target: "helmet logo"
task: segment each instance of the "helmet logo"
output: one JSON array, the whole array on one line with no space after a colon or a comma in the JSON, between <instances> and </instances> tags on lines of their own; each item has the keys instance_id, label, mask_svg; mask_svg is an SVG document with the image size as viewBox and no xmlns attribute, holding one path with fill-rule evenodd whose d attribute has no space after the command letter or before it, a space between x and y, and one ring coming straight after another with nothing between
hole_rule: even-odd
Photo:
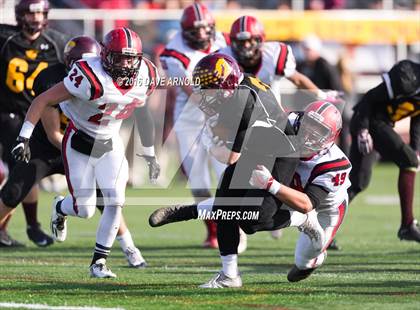
<instances>
[{"instance_id":1,"label":"helmet logo","mask_svg":"<svg viewBox=\"0 0 420 310\"><path fill-rule=\"evenodd\" d=\"M194 21L194 27L206 27L210 24L205 20L198 20Z\"/></svg>"},{"instance_id":2,"label":"helmet logo","mask_svg":"<svg viewBox=\"0 0 420 310\"><path fill-rule=\"evenodd\" d=\"M38 12L43 12L44 8L44 2L42 1L38 3L33 3L29 5L29 12L33 12L31 13Z\"/></svg>"},{"instance_id":3,"label":"helmet logo","mask_svg":"<svg viewBox=\"0 0 420 310\"><path fill-rule=\"evenodd\" d=\"M122 49L122 54L132 56L137 56L137 50L135 48L125 47L123 48Z\"/></svg>"},{"instance_id":4,"label":"helmet logo","mask_svg":"<svg viewBox=\"0 0 420 310\"><path fill-rule=\"evenodd\" d=\"M246 40L251 38L251 33L246 31L242 32L239 32L236 36L237 39L240 40Z\"/></svg>"},{"instance_id":5,"label":"helmet logo","mask_svg":"<svg viewBox=\"0 0 420 310\"><path fill-rule=\"evenodd\" d=\"M226 60L222 58L221 58L219 59L218 59L215 65L215 72L217 76L217 77L225 79L226 78L229 76L233 69L232 68Z\"/></svg>"}]
</instances>

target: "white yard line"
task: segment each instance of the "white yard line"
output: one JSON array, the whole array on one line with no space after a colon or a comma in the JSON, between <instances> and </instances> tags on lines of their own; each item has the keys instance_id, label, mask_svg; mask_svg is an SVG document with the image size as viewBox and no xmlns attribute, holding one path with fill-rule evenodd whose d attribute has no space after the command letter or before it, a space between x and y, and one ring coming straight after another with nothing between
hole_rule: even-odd
<instances>
[{"instance_id":1,"label":"white yard line","mask_svg":"<svg viewBox=\"0 0 420 310\"><path fill-rule=\"evenodd\" d=\"M26 309L57 310L125 310L122 308L109 308L95 307L85 306L81 307L63 306L51 306L44 304L27 304L23 303L5 302L0 302L0 308L9 308Z\"/></svg>"},{"instance_id":2,"label":"white yard line","mask_svg":"<svg viewBox=\"0 0 420 310\"><path fill-rule=\"evenodd\" d=\"M396 195L368 195L368 196L364 198L364 202L370 205L399 205L399 197Z\"/></svg>"}]
</instances>

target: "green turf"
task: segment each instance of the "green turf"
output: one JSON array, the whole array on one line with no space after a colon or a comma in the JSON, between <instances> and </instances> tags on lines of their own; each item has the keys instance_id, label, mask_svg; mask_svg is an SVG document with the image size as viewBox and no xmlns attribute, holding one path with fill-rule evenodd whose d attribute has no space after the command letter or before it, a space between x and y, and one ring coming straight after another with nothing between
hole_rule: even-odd
<instances>
[{"instance_id":1,"label":"green turf","mask_svg":"<svg viewBox=\"0 0 420 310\"><path fill-rule=\"evenodd\" d=\"M381 166L376 169L370 189L355 200L339 233L339 240L344 249L340 252L330 252L325 265L305 281L295 284L287 283L286 273L293 263L294 244L298 233L292 229L287 229L279 241L272 240L268 233L262 232L250 237L248 250L240 258L240 267L245 288L229 290L199 290L197 286L210 278L220 267L217 250L201 250L200 245L203 240L204 228L198 221L171 225L152 229L147 225L147 216L154 207L140 207L132 206L125 209L130 229L149 264L146 270L135 270L127 268L123 255L116 243L108 263L118 275L118 279L108 280L89 279L87 270L94 242L98 214L91 220L70 219L68 241L43 250L27 242L21 211L14 217L10 230L14 237L25 241L28 246L20 250L0 250L0 302L39 303L55 306L79 306L120 307L126 309L149 309L153 308L182 309L196 308L209 309L420 309L420 244L399 241L396 236L400 218L398 205L368 205L365 200L371 195L396 195L397 170L391 166ZM48 227L50 203L52 195L43 194L41 200L41 218L44 228ZM166 192L155 190L154 195L188 194L179 189ZM420 217L420 186L418 181L415 213ZM139 196L139 191L129 190L128 196Z\"/></svg>"}]
</instances>

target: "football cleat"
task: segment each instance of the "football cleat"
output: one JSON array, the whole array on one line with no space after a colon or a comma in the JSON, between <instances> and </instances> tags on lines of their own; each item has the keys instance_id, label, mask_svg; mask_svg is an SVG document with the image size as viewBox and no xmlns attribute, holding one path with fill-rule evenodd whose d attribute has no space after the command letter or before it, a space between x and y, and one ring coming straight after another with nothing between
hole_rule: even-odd
<instances>
[{"instance_id":1,"label":"football cleat","mask_svg":"<svg viewBox=\"0 0 420 310\"><path fill-rule=\"evenodd\" d=\"M157 227L165 225L170 223L182 221L186 221L195 218L194 211L196 214L196 205L173 205L175 206L161 208L156 210L150 215L149 220L149 224L153 227Z\"/></svg>"},{"instance_id":2,"label":"football cleat","mask_svg":"<svg viewBox=\"0 0 420 310\"><path fill-rule=\"evenodd\" d=\"M307 219L303 224L298 227L299 231L300 231L307 235L311 240L313 246L315 250L320 250L324 247L325 239L325 234L323 229L319 223L317 218L317 214L314 212L309 212L307 215Z\"/></svg>"},{"instance_id":3,"label":"football cleat","mask_svg":"<svg viewBox=\"0 0 420 310\"><path fill-rule=\"evenodd\" d=\"M124 252L125 255L129 265L129 267L138 268L144 268L148 265L147 264L141 253L139 249L135 247L134 248L130 247L128 247Z\"/></svg>"},{"instance_id":4,"label":"football cleat","mask_svg":"<svg viewBox=\"0 0 420 310\"><path fill-rule=\"evenodd\" d=\"M302 270L296 267L298 266L294 265L287 275L287 278L289 282L297 282L305 279L309 277L316 269L317 268L304 269Z\"/></svg>"},{"instance_id":5,"label":"football cleat","mask_svg":"<svg viewBox=\"0 0 420 310\"><path fill-rule=\"evenodd\" d=\"M270 231L270 234L272 238L276 240L281 238L281 237L283 233L281 229L277 229L277 230Z\"/></svg>"},{"instance_id":6,"label":"football cleat","mask_svg":"<svg viewBox=\"0 0 420 310\"><path fill-rule=\"evenodd\" d=\"M90 276L94 278L114 278L118 277L106 266L106 260L103 258L96 260L95 264L91 265L89 269L90 271Z\"/></svg>"},{"instance_id":7,"label":"football cleat","mask_svg":"<svg viewBox=\"0 0 420 310\"><path fill-rule=\"evenodd\" d=\"M209 288L213 289L218 288L237 288L242 287L242 280L239 274L236 278L232 278L228 277L222 272L224 271L220 271L208 282L203 284L198 287L203 288Z\"/></svg>"},{"instance_id":8,"label":"football cleat","mask_svg":"<svg viewBox=\"0 0 420 310\"><path fill-rule=\"evenodd\" d=\"M38 225L32 226L28 226L26 231L29 239L38 246L41 247L46 247L54 243L54 242L53 238L46 234L41 228L39 223L36 224Z\"/></svg>"},{"instance_id":9,"label":"football cleat","mask_svg":"<svg viewBox=\"0 0 420 310\"><path fill-rule=\"evenodd\" d=\"M406 226L401 226L398 232L398 236L400 240L415 241L420 242L420 229L418 225L417 226L417 221L415 218L410 225Z\"/></svg>"},{"instance_id":10,"label":"football cleat","mask_svg":"<svg viewBox=\"0 0 420 310\"><path fill-rule=\"evenodd\" d=\"M14 239L10 236L6 230L0 230L0 247L6 247L15 248L20 247L24 247L26 246L22 243Z\"/></svg>"},{"instance_id":11,"label":"football cleat","mask_svg":"<svg viewBox=\"0 0 420 310\"><path fill-rule=\"evenodd\" d=\"M238 254L240 254L246 251L247 247L247 236L245 232L241 229L239 229L240 234L239 238L239 242L237 250Z\"/></svg>"},{"instance_id":12,"label":"football cleat","mask_svg":"<svg viewBox=\"0 0 420 310\"><path fill-rule=\"evenodd\" d=\"M63 200L65 198L62 196L57 196L54 200L52 205L51 226L52 235L54 240L60 242L61 242L65 241L67 234L67 216L62 215L57 212L56 207L59 201Z\"/></svg>"},{"instance_id":13,"label":"football cleat","mask_svg":"<svg viewBox=\"0 0 420 310\"><path fill-rule=\"evenodd\" d=\"M207 248L218 249L218 241L216 236L208 236L208 237L203 243L203 248Z\"/></svg>"}]
</instances>

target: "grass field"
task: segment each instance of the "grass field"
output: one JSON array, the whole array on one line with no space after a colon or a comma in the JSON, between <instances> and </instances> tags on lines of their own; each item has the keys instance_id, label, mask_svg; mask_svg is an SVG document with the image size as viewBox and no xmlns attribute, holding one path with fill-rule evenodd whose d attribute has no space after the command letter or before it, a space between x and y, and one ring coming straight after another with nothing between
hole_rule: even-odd
<instances>
[{"instance_id":1,"label":"grass field","mask_svg":"<svg viewBox=\"0 0 420 310\"><path fill-rule=\"evenodd\" d=\"M240 268L244 285L242 289L226 290L200 290L196 286L206 281L221 267L216 250L204 250L200 248L204 233L204 227L199 221L176 224L153 229L148 226L147 219L153 207L128 207L124 210L131 231L150 267L143 270L129 269L116 242L108 263L119 278L111 280L90 279L87 274L99 215L90 220L70 219L68 240L62 244L56 244L46 249L37 248L27 241L21 209L14 218L10 230L11 234L19 240L24 240L28 246L20 250L0 250L0 303L14 303L45 304L51 306L84 306L108 308L141 309L163 308L168 309L254 309L420 309L420 244L399 241L396 235L399 225L400 218L396 192L397 170L394 166L381 166L376 169L372 183L368 191L359 196L352 204L339 234L339 240L344 249L340 252L330 252L325 265L305 281L295 284L287 283L286 273L293 264L294 245L298 233L293 229L286 230L280 240L272 240L268 233L263 232L249 237L248 249L240 258ZM48 227L52 194L43 194L41 200L41 218L44 228ZM420 184L419 179L417 183L415 214L420 218ZM159 191L159 195L188 194L184 189L174 189L166 193ZM128 190L128 196L138 196L138 191Z\"/></svg>"}]
</instances>

